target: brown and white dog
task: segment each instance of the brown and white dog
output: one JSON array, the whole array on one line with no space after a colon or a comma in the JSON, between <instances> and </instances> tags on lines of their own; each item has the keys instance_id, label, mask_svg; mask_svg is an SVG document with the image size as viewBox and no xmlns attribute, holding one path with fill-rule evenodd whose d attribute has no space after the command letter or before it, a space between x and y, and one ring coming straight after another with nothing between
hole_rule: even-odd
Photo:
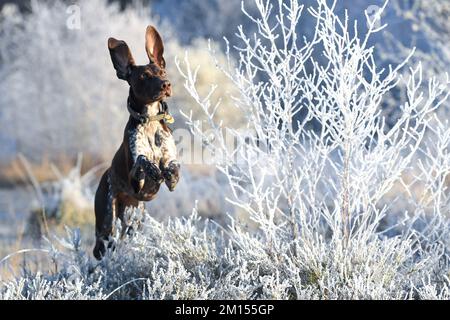
<instances>
[{"instance_id":1,"label":"brown and white dog","mask_svg":"<svg viewBox=\"0 0 450 320\"><path fill-rule=\"evenodd\" d=\"M130 117L126 126L122 143L115 155L110 166L102 176L95 196L96 236L96 243L93 251L95 258L100 259L105 254L106 244L113 232L116 219L120 219L124 230L126 225L124 214L126 207L142 207L142 201L151 201L156 195L163 181L172 192L179 179L179 172L180 166L176 159L176 149L174 140L170 130L166 125L166 121L172 119L168 113L164 98L171 96L172 92L171 85L167 78L165 69L166 65L163 56L164 46L160 35L154 27L148 26L146 32L146 50L149 60L147 65L137 66L127 45L124 41L108 38L108 45L113 65L119 79L127 81L130 87L128 101L128 109L130 113Z\"/></svg>"}]
</instances>

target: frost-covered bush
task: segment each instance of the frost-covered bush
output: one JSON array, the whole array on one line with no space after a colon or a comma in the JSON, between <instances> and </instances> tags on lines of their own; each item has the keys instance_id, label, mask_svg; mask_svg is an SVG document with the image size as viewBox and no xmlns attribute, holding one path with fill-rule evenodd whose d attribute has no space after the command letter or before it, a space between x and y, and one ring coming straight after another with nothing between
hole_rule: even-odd
<instances>
[{"instance_id":1,"label":"frost-covered bush","mask_svg":"<svg viewBox=\"0 0 450 320\"><path fill-rule=\"evenodd\" d=\"M138 228L136 223L130 225L141 230L119 241L116 234L116 247L99 263L95 262L82 250L79 232L68 230L68 238L55 240L46 250L52 267L47 271L42 271L35 274L26 271L21 278L0 280L0 299L370 299L414 298L431 299L449 299L447 275L440 281L433 281L433 276L408 268L410 261L408 256L412 251L410 241L402 239L381 239L370 242L362 247L354 247L343 256L323 240L312 247L299 248L299 254L305 261L293 255L290 237L285 233L278 236L280 243L275 247L268 248L264 235L251 234L233 223L226 229L199 219L195 210L189 218L176 218L163 224L147 214ZM433 270L428 264L414 264L415 268ZM140 212L128 212L137 220ZM417 278L414 273L422 275Z\"/></svg>"},{"instance_id":2,"label":"frost-covered bush","mask_svg":"<svg viewBox=\"0 0 450 320\"><path fill-rule=\"evenodd\" d=\"M252 237L241 243L234 243L225 237L224 232L217 226L200 221L195 211L189 218L175 218L164 225L147 215L140 227L141 231L118 242L114 251L110 252L99 264L93 264L80 249L79 233L68 231L68 239L59 240L59 244L65 246L65 252L60 252L52 245L48 250L50 259L54 261L57 272L39 273L35 275L26 274L20 279L2 281L0 285L0 299L58 299L71 298L103 299L107 298L122 299L174 299L285 298L289 297L284 289L288 286L285 279L280 279L279 272L289 271L291 266L284 266L279 270L280 265L271 265L264 254L263 243ZM132 216L141 213L129 212Z\"/></svg>"},{"instance_id":3,"label":"frost-covered bush","mask_svg":"<svg viewBox=\"0 0 450 320\"><path fill-rule=\"evenodd\" d=\"M409 55L413 46L415 49L415 54L409 58L409 65L413 66L420 63L422 66L423 78L428 79L434 77L443 82L446 82L446 73L450 64L450 50L448 44L450 40L450 24L448 18L448 13L450 9L450 2L443 0L438 0L430 2L415 0L411 1L405 0L391 0L390 5L393 12L399 21L397 23L397 29L404 31L401 33L395 32L395 28L390 28L382 34L382 44L378 54L380 58L385 64L392 63L399 63ZM390 122L394 124L398 115L397 106L399 102L404 103L407 99L407 93L403 82L392 93L391 99L386 99L386 111L390 116ZM445 101L446 108L441 108L438 112L441 117L448 117L448 109L450 102ZM407 70L401 73L406 76Z\"/></svg>"},{"instance_id":4,"label":"frost-covered bush","mask_svg":"<svg viewBox=\"0 0 450 320\"><path fill-rule=\"evenodd\" d=\"M209 125L216 130L205 134L194 118L187 116L196 134L201 135L218 160L218 168L227 176L234 195L230 201L245 211L259 226L269 250L279 253L280 246L289 243L290 252L280 250L318 278L320 297L375 298L409 296L403 290L428 274L434 274L430 281L441 284L440 291L448 285L448 250L449 240L448 193L449 155L447 151L450 126L436 116L436 111L446 103L449 93L449 80L423 79L421 64L409 67L409 76L404 79L400 73L407 65L407 60L386 69L377 68L374 47L369 46L370 38L385 27L379 23L381 13L367 18L368 30L361 34L356 23L346 15L340 17L334 11L334 6L319 0L316 7L307 10L317 21L314 36L301 39L297 35L296 28L304 8L296 1L288 2L255 0L260 15L248 17L258 26L258 37L251 37L242 27L237 34L241 41L235 46L240 56L237 69L224 66L224 70L241 90L235 102L247 117L250 135L243 135L242 131L230 130L214 120L214 104L199 94L195 85L196 78L187 61L179 67L186 79L186 87L209 118ZM405 85L406 101L397 105L399 115L393 127L386 125L386 117L380 112L393 87ZM238 143L235 149L226 148L226 131L233 133ZM398 184L404 187L394 200L389 193ZM307 116L300 122L294 121L296 113L307 109ZM320 123L320 131L308 131L308 124L313 121ZM398 207L400 201L411 205L408 212ZM258 81L262 73L268 81ZM271 44L263 45L261 39Z\"/></svg>"},{"instance_id":5,"label":"frost-covered bush","mask_svg":"<svg viewBox=\"0 0 450 320\"><path fill-rule=\"evenodd\" d=\"M223 71L240 90L234 102L247 118L246 132L229 128L215 118L215 104L197 92L196 74L190 67L188 59L178 65L186 81L185 85L206 116L210 130L205 133L196 118L187 117L192 130L199 135L216 159L216 166L227 178L232 194L227 199L233 206L245 212L253 224L249 226L231 217L227 228L197 218L196 212L189 218L173 218L164 224L147 215L140 225L141 211L129 212L133 234L122 240L115 237L115 248L98 264L94 264L80 248L79 234L69 232L68 240L59 242L67 249L60 252L54 247L48 248L49 257L58 267L53 271L2 282L0 292L4 298L27 297L58 298L67 293L61 281L69 281L76 290L74 296L93 298L140 299L414 299L449 299L450 272L449 257L450 240L448 187L450 128L448 122L436 117L436 111L443 106L449 95L449 81L423 80L421 65L411 67L406 82L407 101L398 106L400 115L394 126L388 126L381 111L384 100L399 82L401 69L407 67L407 61L383 70L377 67L374 58L375 48L368 45L371 36L381 30L374 19L368 19L368 30L362 35L349 17L335 15L334 6L322 0L306 10L298 1L281 1L255 0L258 16L248 15L259 31L256 36L247 35L244 28L239 28L236 48L240 58L238 63L223 66ZM298 38L295 27L304 13L317 20L313 37ZM303 122L294 122L293 118L302 107L308 110ZM320 124L318 131L309 130L307 124L314 120ZM390 193L398 184L403 188L393 200ZM231 149L225 138L231 134L237 142ZM323 55L325 61L316 61L313 52ZM261 45L260 38L266 39L270 45ZM399 201L405 209L398 210Z\"/></svg>"},{"instance_id":6,"label":"frost-covered bush","mask_svg":"<svg viewBox=\"0 0 450 320\"><path fill-rule=\"evenodd\" d=\"M448 43L450 40L450 23L448 19L448 14L450 11L450 3L445 0L437 0L432 2L428 2L417 0L410 1L404 0L392 0L391 4L397 15L408 23L410 34L404 41L399 41L386 35L386 39L390 40L387 49L383 54L384 58L393 61L404 58L410 50L409 47L416 46L419 48L412 59L416 61L420 60L424 66L424 72L427 77L438 76L445 77L442 71L447 69L450 62L450 50Z\"/></svg>"},{"instance_id":7,"label":"frost-covered bush","mask_svg":"<svg viewBox=\"0 0 450 320\"><path fill-rule=\"evenodd\" d=\"M32 161L40 160L44 155L54 161L64 155L75 158L79 152L96 159L109 161L120 144L128 114L126 107L128 88L125 82L118 80L112 65L106 43L110 35L127 41L138 64L148 63L144 48L145 29L148 24L159 25L159 19L151 14L151 9L136 2L121 12L117 4L109 4L107 0L80 0L70 4L60 1L41 2L34 0L30 2L30 12L20 13L14 5L6 5L0 13L0 105L0 161L5 162L12 160L19 151ZM192 63L203 67L199 75L207 80L208 85L213 81L221 84L222 96L226 97L233 89L230 82L212 63L203 40L195 40L191 46L182 47L168 25L160 30L164 38L169 77L174 87L174 97L168 103L177 120L175 127L184 127L184 122L180 120L179 111L193 101L183 88L183 80L177 71L174 61L176 55L183 55L185 50L189 50L196 58ZM222 112L221 117L228 123L236 123L239 119L235 113L229 114ZM230 102L225 98L224 103Z\"/></svg>"}]
</instances>

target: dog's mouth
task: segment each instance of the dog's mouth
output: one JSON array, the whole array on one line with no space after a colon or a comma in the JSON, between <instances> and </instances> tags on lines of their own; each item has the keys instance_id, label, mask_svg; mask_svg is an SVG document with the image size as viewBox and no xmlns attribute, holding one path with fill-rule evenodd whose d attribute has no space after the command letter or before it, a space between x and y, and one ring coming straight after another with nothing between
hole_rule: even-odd
<instances>
[{"instance_id":1,"label":"dog's mouth","mask_svg":"<svg viewBox=\"0 0 450 320\"><path fill-rule=\"evenodd\" d=\"M163 91L162 94L162 95L166 97L170 97L172 95L172 91L171 87L169 87Z\"/></svg>"},{"instance_id":2,"label":"dog's mouth","mask_svg":"<svg viewBox=\"0 0 450 320\"><path fill-rule=\"evenodd\" d=\"M170 89L159 93L159 94L155 96L154 101L158 101L162 100L167 97L171 97L172 93Z\"/></svg>"}]
</instances>

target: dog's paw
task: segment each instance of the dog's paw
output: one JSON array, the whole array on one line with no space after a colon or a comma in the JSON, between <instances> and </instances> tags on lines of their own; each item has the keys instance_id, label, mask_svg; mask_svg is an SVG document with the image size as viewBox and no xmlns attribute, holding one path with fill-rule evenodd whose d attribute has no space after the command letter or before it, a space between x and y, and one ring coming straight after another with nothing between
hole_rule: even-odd
<instances>
[{"instance_id":1,"label":"dog's paw","mask_svg":"<svg viewBox=\"0 0 450 320\"><path fill-rule=\"evenodd\" d=\"M137 160L135 164L136 169L134 170L135 174L134 177L137 181L141 181L143 179L150 178L155 181L159 181L162 182L163 178L161 171L157 165L142 155L140 155Z\"/></svg>"},{"instance_id":2,"label":"dog's paw","mask_svg":"<svg viewBox=\"0 0 450 320\"><path fill-rule=\"evenodd\" d=\"M163 178L162 173L158 166L154 163L147 159L148 158L143 157L141 164L144 173L146 177L150 177L153 180L157 182L162 182Z\"/></svg>"},{"instance_id":3,"label":"dog's paw","mask_svg":"<svg viewBox=\"0 0 450 320\"><path fill-rule=\"evenodd\" d=\"M105 255L107 250L111 250L114 251L115 249L115 245L113 240L109 239L98 238L97 237L95 246L93 250L93 254L94 256L97 260L101 260Z\"/></svg>"},{"instance_id":4,"label":"dog's paw","mask_svg":"<svg viewBox=\"0 0 450 320\"><path fill-rule=\"evenodd\" d=\"M139 193L144 187L146 180L150 179L158 183L162 183L164 179L161 171L158 166L149 160L144 156L140 155L137 159L131 172L132 179L131 183L135 193Z\"/></svg>"},{"instance_id":5,"label":"dog's paw","mask_svg":"<svg viewBox=\"0 0 450 320\"><path fill-rule=\"evenodd\" d=\"M97 260L101 260L104 255L105 255L106 247L103 241L101 241L97 240L95 246L93 250L93 254L94 256Z\"/></svg>"},{"instance_id":6,"label":"dog's paw","mask_svg":"<svg viewBox=\"0 0 450 320\"><path fill-rule=\"evenodd\" d=\"M179 175L180 165L177 160L172 160L167 167L163 169L162 173L166 184L170 191L173 191L175 187L179 180Z\"/></svg>"}]
</instances>

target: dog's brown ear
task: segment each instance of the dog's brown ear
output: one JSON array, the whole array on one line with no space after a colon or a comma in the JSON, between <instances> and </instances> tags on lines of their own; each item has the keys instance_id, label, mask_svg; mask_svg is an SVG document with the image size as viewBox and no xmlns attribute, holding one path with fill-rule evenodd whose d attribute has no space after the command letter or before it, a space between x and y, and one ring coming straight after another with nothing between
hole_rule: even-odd
<instances>
[{"instance_id":1,"label":"dog's brown ear","mask_svg":"<svg viewBox=\"0 0 450 320\"><path fill-rule=\"evenodd\" d=\"M132 66L136 65L135 63L130 50L128 46L125 42L121 40L117 40L113 38L108 38L108 46L110 53L112 62L117 74L118 78L123 80L127 80Z\"/></svg>"},{"instance_id":2,"label":"dog's brown ear","mask_svg":"<svg viewBox=\"0 0 450 320\"><path fill-rule=\"evenodd\" d=\"M149 60L157 64L162 68L166 67L165 61L163 57L164 47L162 39L155 27L149 25L146 30L146 50Z\"/></svg>"}]
</instances>

